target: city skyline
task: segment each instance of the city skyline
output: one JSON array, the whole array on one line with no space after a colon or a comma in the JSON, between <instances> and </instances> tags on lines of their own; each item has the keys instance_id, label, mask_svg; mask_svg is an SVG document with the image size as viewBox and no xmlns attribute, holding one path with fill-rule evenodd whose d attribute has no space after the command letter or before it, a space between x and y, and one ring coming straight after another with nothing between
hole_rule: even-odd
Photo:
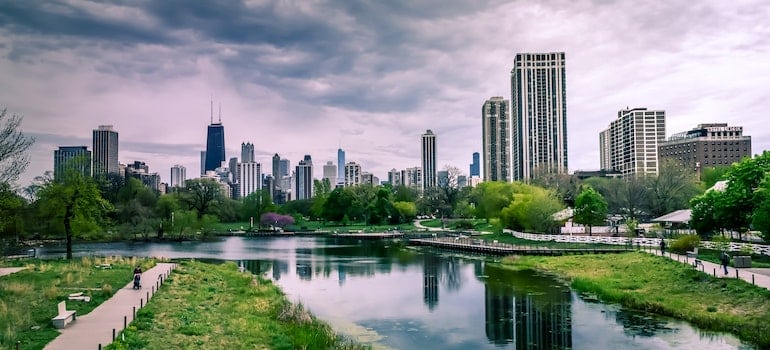
<instances>
[{"instance_id":1,"label":"city skyline","mask_svg":"<svg viewBox=\"0 0 770 350\"><path fill-rule=\"evenodd\" d=\"M478 105L491 96L509 96L510 72L517 52L566 52L569 171L599 169L599 148L595 140L619 109L652 106L667 111L667 137L701 123L725 123L744 126L744 134L752 136L754 154L770 148L770 131L761 126L769 93L764 87L770 74L770 28L765 24L770 6L760 1L735 4L715 1L692 3L684 1L643 4L628 2L550 2L528 3L498 1L446 4L425 2L403 4L277 3L177 4L172 1L146 4L57 3L52 1L0 3L0 89L9 112L24 115L23 132L38 139L30 152L31 165L17 183L23 186L53 167L52 152L60 146L91 145L90 131L100 125L112 125L120 134L120 164L141 160L163 175L175 164L199 170L200 151L205 149L205 126L210 122L210 99L222 102L222 123L227 126L226 155L237 155L240 142L251 141L255 146L255 159L265 165L276 152L295 163L308 153L320 164L333 159L340 142L363 169L383 178L389 169L413 167L420 163L420 147L414 138L428 128L442 138L436 166L452 165L464 169L473 152L481 151L481 124L478 120Z\"/></svg>"}]
</instances>

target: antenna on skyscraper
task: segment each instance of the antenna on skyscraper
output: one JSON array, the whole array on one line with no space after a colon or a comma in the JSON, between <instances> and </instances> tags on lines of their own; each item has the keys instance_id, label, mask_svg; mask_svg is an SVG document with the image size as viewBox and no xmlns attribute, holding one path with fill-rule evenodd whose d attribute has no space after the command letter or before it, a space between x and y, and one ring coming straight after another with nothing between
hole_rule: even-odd
<instances>
[{"instance_id":1,"label":"antenna on skyscraper","mask_svg":"<svg viewBox=\"0 0 770 350\"><path fill-rule=\"evenodd\" d=\"M221 124L221 101L219 104L219 124Z\"/></svg>"},{"instance_id":2,"label":"antenna on skyscraper","mask_svg":"<svg viewBox=\"0 0 770 350\"><path fill-rule=\"evenodd\" d=\"M210 113L211 124L213 124L213 95L212 93L210 102L211 106L211 115Z\"/></svg>"}]
</instances>

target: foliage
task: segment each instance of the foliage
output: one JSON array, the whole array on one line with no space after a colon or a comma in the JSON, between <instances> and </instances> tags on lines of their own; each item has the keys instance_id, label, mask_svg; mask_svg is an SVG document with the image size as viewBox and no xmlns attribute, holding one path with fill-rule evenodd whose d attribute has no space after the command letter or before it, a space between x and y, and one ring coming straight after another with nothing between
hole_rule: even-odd
<instances>
[{"instance_id":1,"label":"foliage","mask_svg":"<svg viewBox=\"0 0 770 350\"><path fill-rule=\"evenodd\" d=\"M693 198L690 203L691 207L691 218L690 225L700 235L705 238L709 238L716 232L723 228L719 215L723 214L718 205L722 195L716 191L709 191L704 194Z\"/></svg>"},{"instance_id":2,"label":"foliage","mask_svg":"<svg viewBox=\"0 0 770 350\"><path fill-rule=\"evenodd\" d=\"M533 232L549 232L558 225L553 218L554 214L563 208L562 204L556 197L554 192L536 186L519 183L512 184L514 198L510 205L501 211L501 220L504 226L511 229Z\"/></svg>"},{"instance_id":3,"label":"foliage","mask_svg":"<svg viewBox=\"0 0 770 350\"><path fill-rule=\"evenodd\" d=\"M724 180L729 167L723 166L725 167L706 167L701 170L701 174L700 179L704 187L708 189L712 187L719 181Z\"/></svg>"},{"instance_id":4,"label":"foliage","mask_svg":"<svg viewBox=\"0 0 770 350\"><path fill-rule=\"evenodd\" d=\"M260 220L261 225L268 226L273 226L277 227L284 228L289 225L292 225L296 222L292 216L279 214L277 213L271 212L269 213L265 213L261 215Z\"/></svg>"},{"instance_id":5,"label":"foliage","mask_svg":"<svg viewBox=\"0 0 770 350\"><path fill-rule=\"evenodd\" d=\"M215 200L222 196L220 184L216 180L210 179L192 179L186 181L184 190L181 194L181 201L186 204L188 208L195 211L198 218L202 218L204 214L210 213L210 209Z\"/></svg>"},{"instance_id":6,"label":"foliage","mask_svg":"<svg viewBox=\"0 0 770 350\"><path fill-rule=\"evenodd\" d=\"M584 186L575 201L575 205L574 222L589 226L589 236L591 233L591 226L604 223L607 215L607 203L600 193L599 193L589 186Z\"/></svg>"},{"instance_id":7,"label":"foliage","mask_svg":"<svg viewBox=\"0 0 770 350\"><path fill-rule=\"evenodd\" d=\"M417 213L416 205L412 202L404 201L397 201L393 203L393 207L398 217L398 223L405 223L410 222L416 217Z\"/></svg>"},{"instance_id":8,"label":"foliage","mask_svg":"<svg viewBox=\"0 0 770 350\"><path fill-rule=\"evenodd\" d=\"M243 203L240 209L240 217L242 221L250 221L250 218L262 218L265 213L274 212L277 208L273 203L269 191L265 190L260 190L246 196L243 200Z\"/></svg>"},{"instance_id":9,"label":"foliage","mask_svg":"<svg viewBox=\"0 0 770 350\"><path fill-rule=\"evenodd\" d=\"M476 205L476 216L485 219L499 218L502 210L510 205L513 200L513 193L512 188L509 183L503 182L496 181L492 182L484 182L475 187L471 194L471 202Z\"/></svg>"},{"instance_id":10,"label":"foliage","mask_svg":"<svg viewBox=\"0 0 770 350\"><path fill-rule=\"evenodd\" d=\"M33 138L24 135L21 131L21 125L23 117L17 114L8 115L7 108L3 108L0 112L0 183L5 184L13 183L26 168L29 162L27 152L34 142Z\"/></svg>"},{"instance_id":11,"label":"foliage","mask_svg":"<svg viewBox=\"0 0 770 350\"><path fill-rule=\"evenodd\" d=\"M697 235L684 235L673 241L670 245L670 251L680 254L684 254L689 251L693 251L697 247L700 245L700 237Z\"/></svg>"},{"instance_id":12,"label":"foliage","mask_svg":"<svg viewBox=\"0 0 770 350\"><path fill-rule=\"evenodd\" d=\"M763 180L759 188L756 192L756 206L752 212L751 221L754 229L760 231L761 234L764 241L770 241L770 174L767 174Z\"/></svg>"},{"instance_id":13,"label":"foliage","mask_svg":"<svg viewBox=\"0 0 770 350\"><path fill-rule=\"evenodd\" d=\"M27 205L26 201L11 188L9 184L5 183L0 183L0 237L7 237L17 235L21 232L24 223L23 216L23 212Z\"/></svg>"},{"instance_id":14,"label":"foliage","mask_svg":"<svg viewBox=\"0 0 770 350\"><path fill-rule=\"evenodd\" d=\"M635 237L636 235L636 231L639 225L639 223L637 219L632 218L628 219L627 219L625 223L626 231L630 237Z\"/></svg>"},{"instance_id":15,"label":"foliage","mask_svg":"<svg viewBox=\"0 0 770 350\"><path fill-rule=\"evenodd\" d=\"M691 173L689 169L678 166L671 162L660 163L658 176L651 176L647 178L648 198L647 212L653 217L658 217L677 210L688 208L688 201L700 192L695 175Z\"/></svg>"}]
</instances>

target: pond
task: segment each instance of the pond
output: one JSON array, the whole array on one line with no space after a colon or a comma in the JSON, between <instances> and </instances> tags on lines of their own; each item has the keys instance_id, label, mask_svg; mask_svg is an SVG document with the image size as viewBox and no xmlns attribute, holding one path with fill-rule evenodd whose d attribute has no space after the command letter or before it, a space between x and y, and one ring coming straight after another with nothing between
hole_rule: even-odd
<instances>
[{"instance_id":1,"label":"pond","mask_svg":"<svg viewBox=\"0 0 770 350\"><path fill-rule=\"evenodd\" d=\"M94 255L151 256L233 261L246 269L274 280L293 301L301 303L320 318L329 322L338 333L381 349L666 349L753 349L731 335L701 331L685 322L650 314L635 312L581 297L552 277L528 271L515 271L501 267L488 257L448 252L425 247L415 248L391 241L365 241L310 237L229 237L217 242L75 244L74 256ZM44 247L37 252L42 257L63 256L63 247Z\"/></svg>"}]
</instances>

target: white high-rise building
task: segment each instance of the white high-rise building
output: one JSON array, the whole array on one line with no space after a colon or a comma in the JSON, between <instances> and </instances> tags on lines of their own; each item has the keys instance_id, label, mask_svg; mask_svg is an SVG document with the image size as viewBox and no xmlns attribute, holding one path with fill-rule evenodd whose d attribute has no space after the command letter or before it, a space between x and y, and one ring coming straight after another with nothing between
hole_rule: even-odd
<instances>
[{"instance_id":1,"label":"white high-rise building","mask_svg":"<svg viewBox=\"0 0 770 350\"><path fill-rule=\"evenodd\" d=\"M422 167L413 167L411 168L405 168L402 178L403 184L410 187L422 188L423 179L422 172Z\"/></svg>"},{"instance_id":2,"label":"white high-rise building","mask_svg":"<svg viewBox=\"0 0 770 350\"><path fill-rule=\"evenodd\" d=\"M362 176L361 169L360 165L354 162L349 162L345 164L344 171L344 187L355 186L362 184Z\"/></svg>"},{"instance_id":3,"label":"white high-rise building","mask_svg":"<svg viewBox=\"0 0 770 350\"><path fill-rule=\"evenodd\" d=\"M171 187L186 187L186 169L184 166L176 164L171 169Z\"/></svg>"},{"instance_id":4,"label":"white high-rise building","mask_svg":"<svg viewBox=\"0 0 770 350\"><path fill-rule=\"evenodd\" d=\"M649 110L645 108L622 109L618 113L618 118L610 124L608 128L600 133L600 155L602 169L618 172L624 176L647 174L657 174L659 169L658 156L659 145L665 141L665 110Z\"/></svg>"},{"instance_id":5,"label":"white high-rise building","mask_svg":"<svg viewBox=\"0 0 770 350\"><path fill-rule=\"evenodd\" d=\"M388 172L388 181L391 185L394 188L398 186L400 186L404 184L402 180L402 171L399 171L394 168Z\"/></svg>"},{"instance_id":6,"label":"white high-rise building","mask_svg":"<svg viewBox=\"0 0 770 350\"><path fill-rule=\"evenodd\" d=\"M94 176L113 174L119 173L118 150L119 141L117 132L113 130L112 125L100 125L97 129L93 130L93 145L92 158L93 162L92 171Z\"/></svg>"},{"instance_id":7,"label":"white high-rise building","mask_svg":"<svg viewBox=\"0 0 770 350\"><path fill-rule=\"evenodd\" d=\"M422 143L421 153L422 165L422 173L423 177L422 182L422 189L436 187L437 183L436 150L436 135L429 129L423 134L421 139Z\"/></svg>"},{"instance_id":8,"label":"white high-rise building","mask_svg":"<svg viewBox=\"0 0 770 350\"><path fill-rule=\"evenodd\" d=\"M247 162L245 163L238 163L237 167L238 177L239 194L240 198L244 198L262 188L262 174L261 163L253 162Z\"/></svg>"},{"instance_id":9,"label":"white high-rise building","mask_svg":"<svg viewBox=\"0 0 770 350\"><path fill-rule=\"evenodd\" d=\"M512 121L511 144L511 170L512 180L528 180L537 176L551 173L564 174L568 173L567 148L567 126L565 56L564 52L555 52L551 53L520 53L516 55L511 73L511 111Z\"/></svg>"},{"instance_id":10,"label":"white high-rise building","mask_svg":"<svg viewBox=\"0 0 770 350\"><path fill-rule=\"evenodd\" d=\"M492 97L485 102L482 108L482 133L483 173L484 181L504 181L508 182L511 180L510 171L510 153L511 149L510 140L510 128L511 120L509 112L509 101L501 97Z\"/></svg>"},{"instance_id":11,"label":"white high-rise building","mask_svg":"<svg viewBox=\"0 0 770 350\"><path fill-rule=\"evenodd\" d=\"M305 155L303 160L301 160L295 169L295 194L294 199L299 200L313 198L313 169L312 160L310 155Z\"/></svg>"},{"instance_id":12,"label":"white high-rise building","mask_svg":"<svg viewBox=\"0 0 770 350\"><path fill-rule=\"evenodd\" d=\"M335 185L336 185L338 173L338 167L331 161L327 161L327 162L323 167L323 179L328 179L329 183L333 189Z\"/></svg>"}]
</instances>

